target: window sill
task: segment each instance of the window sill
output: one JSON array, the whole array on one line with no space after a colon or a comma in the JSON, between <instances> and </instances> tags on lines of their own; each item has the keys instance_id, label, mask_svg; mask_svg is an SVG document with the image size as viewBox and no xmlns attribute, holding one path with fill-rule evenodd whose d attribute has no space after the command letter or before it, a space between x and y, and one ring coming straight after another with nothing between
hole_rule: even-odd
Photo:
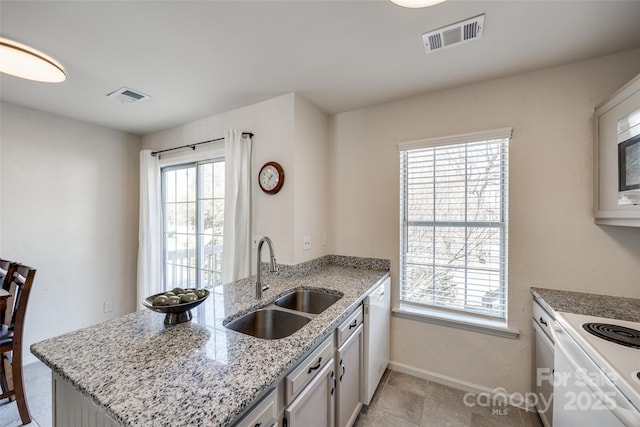
<instances>
[{"instance_id":1,"label":"window sill","mask_svg":"<svg viewBox=\"0 0 640 427\"><path fill-rule=\"evenodd\" d=\"M393 309L393 315L401 318L429 323L497 336L506 338L515 339L519 337L520 333L518 329L508 328L506 321L496 320L491 320L474 316L469 314L442 312L438 310L412 306L404 304L400 304L400 306Z\"/></svg>"}]
</instances>

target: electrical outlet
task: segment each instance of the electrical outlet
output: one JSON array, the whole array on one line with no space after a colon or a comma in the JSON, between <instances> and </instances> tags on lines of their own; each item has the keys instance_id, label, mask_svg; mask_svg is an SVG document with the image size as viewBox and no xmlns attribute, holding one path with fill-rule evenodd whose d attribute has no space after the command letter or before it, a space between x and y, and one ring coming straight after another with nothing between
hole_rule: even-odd
<instances>
[{"instance_id":1,"label":"electrical outlet","mask_svg":"<svg viewBox=\"0 0 640 427\"><path fill-rule=\"evenodd\" d=\"M325 246L326 246L327 243L327 239L326 232L323 232L322 235L322 245Z\"/></svg>"},{"instance_id":2,"label":"electrical outlet","mask_svg":"<svg viewBox=\"0 0 640 427\"><path fill-rule=\"evenodd\" d=\"M257 248L259 241L265 236L256 235L252 237L252 249L257 249Z\"/></svg>"},{"instance_id":3,"label":"electrical outlet","mask_svg":"<svg viewBox=\"0 0 640 427\"><path fill-rule=\"evenodd\" d=\"M304 235L303 238L303 250L310 250L311 248L311 236L309 235Z\"/></svg>"},{"instance_id":4,"label":"electrical outlet","mask_svg":"<svg viewBox=\"0 0 640 427\"><path fill-rule=\"evenodd\" d=\"M109 313L113 311L113 302L111 301L104 301L103 308L103 312L105 313Z\"/></svg>"}]
</instances>

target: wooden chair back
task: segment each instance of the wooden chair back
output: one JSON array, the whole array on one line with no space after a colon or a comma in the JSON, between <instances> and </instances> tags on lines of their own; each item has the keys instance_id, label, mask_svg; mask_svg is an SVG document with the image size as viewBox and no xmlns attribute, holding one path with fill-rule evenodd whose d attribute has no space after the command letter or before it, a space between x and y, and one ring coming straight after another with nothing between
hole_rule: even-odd
<instances>
[{"instance_id":1,"label":"wooden chair back","mask_svg":"<svg viewBox=\"0 0 640 427\"><path fill-rule=\"evenodd\" d=\"M0 259L0 283L2 284L2 288L6 290L9 282L7 278L8 276L10 279L9 271L11 267L14 263L8 260L2 259Z\"/></svg>"},{"instance_id":2,"label":"wooden chair back","mask_svg":"<svg viewBox=\"0 0 640 427\"><path fill-rule=\"evenodd\" d=\"M36 269L20 264L16 264L8 284L9 288L8 291L12 294L13 304L8 304L7 311L11 311L11 316L9 322L4 323L8 325L9 329L14 331L14 346L16 341L22 341L22 333L24 326L24 320L27 308L28 301L35 275Z\"/></svg>"},{"instance_id":3,"label":"wooden chair back","mask_svg":"<svg viewBox=\"0 0 640 427\"><path fill-rule=\"evenodd\" d=\"M18 264L4 259L0 259L0 283L3 289L10 292L11 280L12 276L15 269ZM2 309L0 312L0 324L9 324L13 311L13 310ZM7 299L7 307L13 307L14 299L13 295Z\"/></svg>"},{"instance_id":4,"label":"wooden chair back","mask_svg":"<svg viewBox=\"0 0 640 427\"><path fill-rule=\"evenodd\" d=\"M27 266L13 263L9 266L3 282L3 286L8 283L8 291L12 296L13 302L7 305L7 312L5 316L9 316L9 321L0 326L0 384L2 391L0 395L0 400L7 398L15 398L23 425L32 422L24 390L22 346L25 318L29 297L34 279L36 270ZM14 386L10 388L7 379L7 371L5 361L9 362L11 366L11 377Z\"/></svg>"}]
</instances>

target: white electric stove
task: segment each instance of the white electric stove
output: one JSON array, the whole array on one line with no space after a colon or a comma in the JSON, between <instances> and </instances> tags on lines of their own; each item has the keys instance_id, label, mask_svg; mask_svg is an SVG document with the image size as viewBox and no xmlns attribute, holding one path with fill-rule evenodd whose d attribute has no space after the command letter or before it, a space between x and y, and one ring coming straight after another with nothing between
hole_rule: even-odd
<instances>
[{"instance_id":1,"label":"white electric stove","mask_svg":"<svg viewBox=\"0 0 640 427\"><path fill-rule=\"evenodd\" d=\"M559 312L556 317L556 323L552 329L556 344L555 350L554 419L554 427L573 426L640 426L640 323L578 314Z\"/></svg>"}]
</instances>

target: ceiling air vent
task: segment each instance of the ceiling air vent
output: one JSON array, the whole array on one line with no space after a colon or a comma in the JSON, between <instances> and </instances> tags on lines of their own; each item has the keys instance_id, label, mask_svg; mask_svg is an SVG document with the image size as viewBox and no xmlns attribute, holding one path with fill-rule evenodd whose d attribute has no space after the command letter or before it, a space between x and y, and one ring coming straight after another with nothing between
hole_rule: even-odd
<instances>
[{"instance_id":1,"label":"ceiling air vent","mask_svg":"<svg viewBox=\"0 0 640 427\"><path fill-rule=\"evenodd\" d=\"M484 26L484 14L425 33L422 36L427 55L432 52L478 39L482 37Z\"/></svg>"},{"instance_id":2,"label":"ceiling air vent","mask_svg":"<svg viewBox=\"0 0 640 427\"><path fill-rule=\"evenodd\" d=\"M144 101L151 97L138 91L135 91L126 87L123 87L107 95L109 97L115 98L123 103L136 103Z\"/></svg>"}]
</instances>

